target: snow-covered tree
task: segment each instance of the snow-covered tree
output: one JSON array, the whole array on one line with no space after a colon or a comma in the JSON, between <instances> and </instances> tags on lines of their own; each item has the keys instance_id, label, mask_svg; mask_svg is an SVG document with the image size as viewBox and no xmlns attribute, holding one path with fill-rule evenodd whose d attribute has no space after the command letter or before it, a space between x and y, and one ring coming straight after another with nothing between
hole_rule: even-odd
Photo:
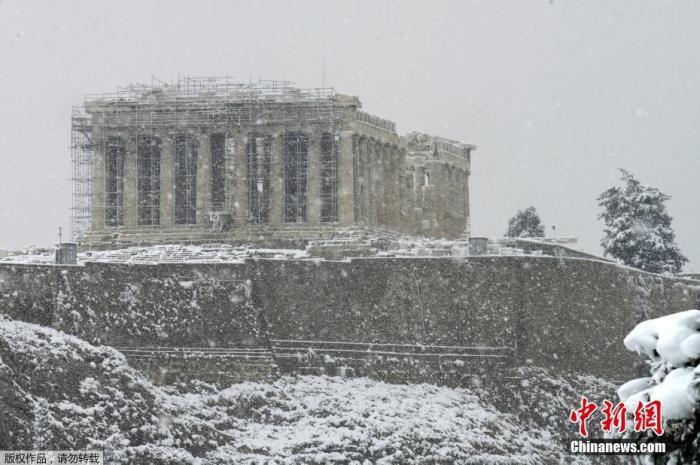
<instances>
[{"instance_id":1,"label":"snow-covered tree","mask_svg":"<svg viewBox=\"0 0 700 465\"><path fill-rule=\"evenodd\" d=\"M630 350L645 356L649 361L651 376L630 381L618 388L618 395L629 413L635 412L639 405L654 401L660 401L662 423L664 432L660 438L652 431L637 432L629 428L623 437L634 439L639 442L658 441L666 442L666 454L662 456L637 456L637 464L644 465L671 464L676 465L700 463L700 310L690 310L682 312L643 322L637 325L624 340L625 346Z\"/></svg>"},{"instance_id":2,"label":"snow-covered tree","mask_svg":"<svg viewBox=\"0 0 700 465\"><path fill-rule=\"evenodd\" d=\"M505 237L544 237L545 229L535 208L531 206L524 210L518 210L516 214L508 221L508 228L505 234Z\"/></svg>"},{"instance_id":3,"label":"snow-covered tree","mask_svg":"<svg viewBox=\"0 0 700 465\"><path fill-rule=\"evenodd\" d=\"M630 266L657 273L666 272L679 272L688 260L680 251L675 242L675 234L671 226L672 217L666 212L665 202L671 198L657 189L643 184L627 171L621 169L623 185L619 187L611 187L598 197L598 201L603 210L599 217L604 220L606 226L604 230L605 236L601 242L606 255L613 257Z\"/></svg>"}]
</instances>

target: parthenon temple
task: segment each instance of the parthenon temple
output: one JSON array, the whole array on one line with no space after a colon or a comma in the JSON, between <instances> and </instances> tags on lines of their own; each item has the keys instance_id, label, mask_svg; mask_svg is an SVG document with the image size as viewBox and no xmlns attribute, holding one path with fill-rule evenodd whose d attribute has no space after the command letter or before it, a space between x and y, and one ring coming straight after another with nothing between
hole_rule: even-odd
<instances>
[{"instance_id":1,"label":"parthenon temple","mask_svg":"<svg viewBox=\"0 0 700 465\"><path fill-rule=\"evenodd\" d=\"M470 155L476 146L422 133L398 134L394 122L363 112L359 98L337 93L330 88L300 89L279 81L237 83L225 78L182 78L174 83L132 84L112 94L86 96L83 105L74 108L72 118L73 205L72 236L84 246L178 242L249 242L272 243L336 238L341 231L363 230L428 237L456 239L468 236Z\"/></svg>"}]
</instances>

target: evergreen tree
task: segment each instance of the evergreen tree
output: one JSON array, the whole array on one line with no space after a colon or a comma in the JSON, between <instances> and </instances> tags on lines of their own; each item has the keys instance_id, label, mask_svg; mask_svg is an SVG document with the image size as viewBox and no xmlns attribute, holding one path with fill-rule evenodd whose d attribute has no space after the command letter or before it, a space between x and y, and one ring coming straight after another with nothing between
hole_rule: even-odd
<instances>
[{"instance_id":1,"label":"evergreen tree","mask_svg":"<svg viewBox=\"0 0 700 465\"><path fill-rule=\"evenodd\" d=\"M671 227L672 218L666 210L665 203L670 197L653 187L642 184L631 173L621 169L623 187L611 187L598 197L598 201L603 210L599 217L604 220L606 226L604 230L605 236L601 242L606 255L614 257L623 263L646 271L658 273L665 272L679 272L688 260L684 257L675 243L675 234Z\"/></svg>"},{"instance_id":2,"label":"evergreen tree","mask_svg":"<svg viewBox=\"0 0 700 465\"><path fill-rule=\"evenodd\" d=\"M545 229L535 208L531 206L524 210L518 210L516 214L508 221L508 228L505 234L505 237L521 237L525 238L530 237L544 237Z\"/></svg>"}]
</instances>

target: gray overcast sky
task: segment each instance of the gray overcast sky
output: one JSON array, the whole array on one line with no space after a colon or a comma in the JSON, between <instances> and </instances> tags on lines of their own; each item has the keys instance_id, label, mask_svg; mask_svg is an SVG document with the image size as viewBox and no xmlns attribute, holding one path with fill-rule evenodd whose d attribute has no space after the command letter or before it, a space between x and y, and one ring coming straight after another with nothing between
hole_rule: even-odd
<instances>
[{"instance_id":1,"label":"gray overcast sky","mask_svg":"<svg viewBox=\"0 0 700 465\"><path fill-rule=\"evenodd\" d=\"M595 198L618 178L616 168L623 167L674 197L669 204L680 247L693 261L686 269L700 271L699 206L700 195L700 2L622 1L413 1L409 2L351 1L220 1L27 2L0 0L0 247L52 244L58 225L68 226L70 199L69 129L70 109L85 93L108 92L133 81L149 82L152 75L168 81L182 75L232 75L243 80L288 78L305 87L321 86L321 56L326 55L326 83L341 92L360 96L366 110L395 121L401 133L418 130L477 144L471 180L472 231L474 235L500 236L514 210L535 204L547 225L556 224L558 235L578 236L584 248L598 253L602 229Z\"/></svg>"}]
</instances>

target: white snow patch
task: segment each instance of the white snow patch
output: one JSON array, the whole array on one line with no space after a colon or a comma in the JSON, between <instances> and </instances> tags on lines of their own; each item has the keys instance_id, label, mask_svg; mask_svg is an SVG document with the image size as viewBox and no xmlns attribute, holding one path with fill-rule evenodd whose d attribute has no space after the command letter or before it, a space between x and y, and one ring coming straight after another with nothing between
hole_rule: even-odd
<instances>
[{"instance_id":1,"label":"white snow patch","mask_svg":"<svg viewBox=\"0 0 700 465\"><path fill-rule=\"evenodd\" d=\"M643 322L637 325L624 340L625 346L630 350L646 356L652 360L653 377L643 378L631 381L623 385L617 392L629 410L633 410L639 401L657 400L661 401L663 417L668 420L675 420L694 417L696 409L700 406L700 370L697 366L700 355L700 310L689 310Z\"/></svg>"}]
</instances>

